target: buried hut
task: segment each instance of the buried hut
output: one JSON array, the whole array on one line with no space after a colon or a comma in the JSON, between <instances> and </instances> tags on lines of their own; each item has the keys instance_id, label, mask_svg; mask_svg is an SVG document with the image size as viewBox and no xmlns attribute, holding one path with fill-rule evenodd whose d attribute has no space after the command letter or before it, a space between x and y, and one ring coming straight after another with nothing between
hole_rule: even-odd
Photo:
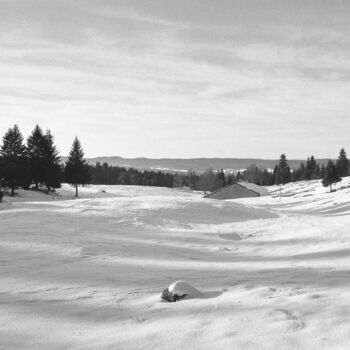
<instances>
[{"instance_id":1,"label":"buried hut","mask_svg":"<svg viewBox=\"0 0 350 350\"><path fill-rule=\"evenodd\" d=\"M218 199L224 200L227 199L233 199L251 197L257 197L264 196L268 195L268 191L262 187L255 184L241 181L243 182L238 182L221 188L205 196L205 198Z\"/></svg>"}]
</instances>

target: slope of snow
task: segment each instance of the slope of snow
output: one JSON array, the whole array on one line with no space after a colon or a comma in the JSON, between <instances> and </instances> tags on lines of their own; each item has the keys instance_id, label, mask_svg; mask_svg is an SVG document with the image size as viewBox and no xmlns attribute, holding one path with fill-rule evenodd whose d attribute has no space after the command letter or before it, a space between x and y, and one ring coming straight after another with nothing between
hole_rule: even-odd
<instances>
[{"instance_id":1,"label":"slope of snow","mask_svg":"<svg viewBox=\"0 0 350 350\"><path fill-rule=\"evenodd\" d=\"M81 189L81 199L71 199L74 189L65 184L59 191L59 200L23 191L14 199L6 198L0 209L0 348L9 349L348 349L350 345L349 317L350 311L350 238L349 177L337 185L337 192L329 193L318 181L290 184L283 187L281 199L277 187L269 188L271 196L227 201L204 199L199 194L173 189L130 186L92 186ZM182 300L176 303L161 303L159 294L177 280L185 280L200 290L200 297Z\"/></svg>"}]
</instances>

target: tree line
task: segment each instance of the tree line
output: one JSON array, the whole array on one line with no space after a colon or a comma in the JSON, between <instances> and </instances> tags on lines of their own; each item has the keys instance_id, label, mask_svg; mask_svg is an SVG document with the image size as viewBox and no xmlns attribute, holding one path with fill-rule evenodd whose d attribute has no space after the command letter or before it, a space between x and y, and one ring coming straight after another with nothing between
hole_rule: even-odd
<instances>
[{"instance_id":1,"label":"tree line","mask_svg":"<svg viewBox=\"0 0 350 350\"><path fill-rule=\"evenodd\" d=\"M190 171L186 173L166 173L159 171L142 171L135 169L108 165L107 163L97 163L93 166L87 164L81 144L77 137L74 140L67 161L63 165L58 151L54 143L54 138L49 129L45 133L37 124L25 142L18 126L15 125L4 134L0 151L0 187L9 187L13 196L16 187L40 189L44 188L48 191L53 191L61 186L61 182L66 182L75 187L76 195L78 197L78 186L88 184L125 185L159 186L164 187L189 187L194 190L203 191L213 191L225 186L242 180L265 186L286 184L286 183L304 180L321 179L324 186L329 186L331 191L334 183L341 181L342 176L349 176L349 162L344 147L340 151L339 156L335 163L330 159L327 164L319 165L313 156L307 158L306 162L302 162L297 169L290 169L285 153L281 155L278 163L272 171L265 168L260 168L253 164L244 170L233 173L226 174L223 169L216 171L210 169L201 174ZM0 189L0 201L3 194Z\"/></svg>"},{"instance_id":2,"label":"tree line","mask_svg":"<svg viewBox=\"0 0 350 350\"><path fill-rule=\"evenodd\" d=\"M22 134L18 126L14 125L11 129L10 127L3 137L0 149L0 200L2 199L3 194L1 187L6 187L10 189L12 197L15 193L15 189L19 187L26 189L32 188L37 190L42 189L49 191L53 191L61 186L61 182L66 182L75 187L76 197L78 196L78 186L89 184L112 184L154 186L174 187L174 175L160 172L148 171L141 171L131 168L117 167L113 167L105 163L101 166L98 162L94 167L89 165L84 157L84 153L79 139L76 137L73 142L68 158L64 165L54 142L54 138L49 129L45 133L37 124L25 142Z\"/></svg>"},{"instance_id":3,"label":"tree line","mask_svg":"<svg viewBox=\"0 0 350 350\"><path fill-rule=\"evenodd\" d=\"M45 133L37 125L28 138L25 145L24 139L17 125L14 125L14 127L9 129L5 134L3 138L3 142L0 149L0 173L1 185L11 188L11 195L14 195L15 187L22 187L28 189L32 183L37 190L40 185L44 185L49 190L60 187L60 180L61 172L60 159L51 134L49 130Z\"/></svg>"},{"instance_id":4,"label":"tree line","mask_svg":"<svg viewBox=\"0 0 350 350\"><path fill-rule=\"evenodd\" d=\"M316 161L313 155L307 158L306 163L302 162L297 169L291 170L289 166L285 154L281 155L278 166L276 165L273 172L274 184L281 185L291 182L306 180L310 180L321 179L323 186L329 186L332 192L332 185L341 181L343 176L349 176L350 164L344 148L341 148L339 155L336 161L328 160L327 165L323 164L320 166Z\"/></svg>"},{"instance_id":5,"label":"tree line","mask_svg":"<svg viewBox=\"0 0 350 350\"><path fill-rule=\"evenodd\" d=\"M174 180L175 176L170 173L166 173L159 171L158 172L152 171L140 171L136 169L132 168L128 168L115 166L111 166L106 163L100 164L98 161L95 166L90 166L91 184L120 185L136 185L147 186L170 187L174 187Z\"/></svg>"},{"instance_id":6,"label":"tree line","mask_svg":"<svg viewBox=\"0 0 350 350\"><path fill-rule=\"evenodd\" d=\"M18 126L14 125L11 129L10 127L3 137L2 144L0 148L0 183L1 187L8 187L11 191L11 195L13 196L17 187L28 189L32 187L37 190L44 187L47 191L51 191L61 186L62 181L65 181L76 187L76 195L78 195L77 186L89 183L90 179L89 169L82 150L79 140L75 137L67 162L63 165L57 149L54 143L54 138L49 129L45 133L37 124L25 142L22 134Z\"/></svg>"},{"instance_id":7,"label":"tree line","mask_svg":"<svg viewBox=\"0 0 350 350\"><path fill-rule=\"evenodd\" d=\"M350 174L350 164L344 148L341 148L338 158L335 162L329 160L326 165L317 163L313 155L307 158L305 162L301 162L300 166L294 170L290 168L285 154L281 155L277 165L271 170L264 168L260 168L254 164L250 165L247 169L233 173L226 174L222 169L215 171L211 169L199 175L191 171L186 175L182 175L181 178L175 178L175 182L180 186L188 186L194 190L205 191L213 191L230 184L241 181L247 181L262 186L283 185L287 183L305 180L311 180L320 179L325 187L329 186L331 191L333 184L341 181L341 178Z\"/></svg>"}]
</instances>

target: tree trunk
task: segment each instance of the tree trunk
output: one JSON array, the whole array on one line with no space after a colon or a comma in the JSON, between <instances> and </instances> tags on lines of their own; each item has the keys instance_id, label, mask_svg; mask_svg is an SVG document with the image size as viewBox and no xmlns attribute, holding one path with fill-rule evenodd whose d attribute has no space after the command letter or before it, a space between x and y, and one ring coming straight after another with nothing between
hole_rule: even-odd
<instances>
[{"instance_id":1,"label":"tree trunk","mask_svg":"<svg viewBox=\"0 0 350 350\"><path fill-rule=\"evenodd\" d=\"M78 197L78 185L77 184L75 185L76 189L76 197Z\"/></svg>"}]
</instances>

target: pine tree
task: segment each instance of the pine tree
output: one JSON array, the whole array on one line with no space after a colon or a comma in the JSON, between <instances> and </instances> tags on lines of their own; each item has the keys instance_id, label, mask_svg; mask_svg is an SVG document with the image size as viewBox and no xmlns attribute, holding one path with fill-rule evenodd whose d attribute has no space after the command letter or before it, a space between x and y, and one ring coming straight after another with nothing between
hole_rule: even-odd
<instances>
[{"instance_id":1,"label":"pine tree","mask_svg":"<svg viewBox=\"0 0 350 350\"><path fill-rule=\"evenodd\" d=\"M340 176L348 176L349 174L349 161L347 157L346 152L344 148L341 148L339 155L339 156L336 162L336 166L338 170Z\"/></svg>"},{"instance_id":2,"label":"pine tree","mask_svg":"<svg viewBox=\"0 0 350 350\"><path fill-rule=\"evenodd\" d=\"M302 162L300 166L300 180L304 180L305 178L305 173L306 167L305 169L305 164Z\"/></svg>"},{"instance_id":3,"label":"pine tree","mask_svg":"<svg viewBox=\"0 0 350 350\"><path fill-rule=\"evenodd\" d=\"M0 187L5 185L5 164L6 164L4 159L3 156L2 157L0 152Z\"/></svg>"},{"instance_id":4,"label":"pine tree","mask_svg":"<svg viewBox=\"0 0 350 350\"><path fill-rule=\"evenodd\" d=\"M241 171L239 171L236 173L235 180L236 182L240 182L238 181L243 180L243 175Z\"/></svg>"},{"instance_id":5,"label":"pine tree","mask_svg":"<svg viewBox=\"0 0 350 350\"><path fill-rule=\"evenodd\" d=\"M315 178L320 179L321 177L320 178L320 174L321 168L320 170L320 165L317 163L315 174Z\"/></svg>"},{"instance_id":6,"label":"pine tree","mask_svg":"<svg viewBox=\"0 0 350 350\"><path fill-rule=\"evenodd\" d=\"M86 160L84 158L84 154L80 142L76 136L74 141L67 161L65 167L64 176L66 181L70 184L75 187L76 191L76 197L78 197L78 186L80 185L84 186L90 182L90 178L89 167Z\"/></svg>"},{"instance_id":7,"label":"pine tree","mask_svg":"<svg viewBox=\"0 0 350 350\"><path fill-rule=\"evenodd\" d=\"M312 154L311 158L307 158L307 160L305 170L305 179L309 180L317 178L317 164L315 159L313 155Z\"/></svg>"},{"instance_id":8,"label":"pine tree","mask_svg":"<svg viewBox=\"0 0 350 350\"><path fill-rule=\"evenodd\" d=\"M61 173L60 158L57 150L54 144L54 138L48 129L44 137L45 141L44 162L44 181L45 185L49 191L52 189L61 187Z\"/></svg>"},{"instance_id":9,"label":"pine tree","mask_svg":"<svg viewBox=\"0 0 350 350\"><path fill-rule=\"evenodd\" d=\"M322 183L324 187L330 186L330 192L332 192L332 186L333 184L341 181L342 180L340 176L339 175L338 170L336 166L332 160L329 160L325 169L323 178L322 179Z\"/></svg>"},{"instance_id":10,"label":"pine tree","mask_svg":"<svg viewBox=\"0 0 350 350\"><path fill-rule=\"evenodd\" d=\"M272 186L273 184L273 174L265 168L263 171L262 175L262 179L261 184L263 186Z\"/></svg>"},{"instance_id":11,"label":"pine tree","mask_svg":"<svg viewBox=\"0 0 350 350\"><path fill-rule=\"evenodd\" d=\"M319 175L321 179L323 179L325 175L326 169L325 165L323 163L321 166Z\"/></svg>"},{"instance_id":12,"label":"pine tree","mask_svg":"<svg viewBox=\"0 0 350 350\"><path fill-rule=\"evenodd\" d=\"M273 183L277 185L279 185L279 170L278 165L275 165L273 172Z\"/></svg>"},{"instance_id":13,"label":"pine tree","mask_svg":"<svg viewBox=\"0 0 350 350\"><path fill-rule=\"evenodd\" d=\"M222 183L218 180L217 174L214 173L212 169L208 169L206 172L200 175L198 180L196 183L195 188L196 190L205 191L214 191L222 187Z\"/></svg>"},{"instance_id":14,"label":"pine tree","mask_svg":"<svg viewBox=\"0 0 350 350\"><path fill-rule=\"evenodd\" d=\"M221 170L217 172L217 180L219 184L220 187L224 187L226 184L226 179L225 174L222 168Z\"/></svg>"},{"instance_id":15,"label":"pine tree","mask_svg":"<svg viewBox=\"0 0 350 350\"><path fill-rule=\"evenodd\" d=\"M305 178L306 180L310 180L311 179L310 164L310 158L308 157L306 161L305 172Z\"/></svg>"},{"instance_id":16,"label":"pine tree","mask_svg":"<svg viewBox=\"0 0 350 350\"><path fill-rule=\"evenodd\" d=\"M11 194L13 197L16 186L20 186L27 187L28 183L28 171L26 153L26 148L23 142L23 137L17 125L14 125L14 127L8 130L3 138L3 144L0 150L0 153L2 157L3 167L2 172L3 180L11 189Z\"/></svg>"},{"instance_id":17,"label":"pine tree","mask_svg":"<svg viewBox=\"0 0 350 350\"><path fill-rule=\"evenodd\" d=\"M0 157L0 201L1 203L4 195L4 193L2 189L3 184L4 180L4 164L5 164L3 159L4 158Z\"/></svg>"},{"instance_id":18,"label":"pine tree","mask_svg":"<svg viewBox=\"0 0 350 350\"><path fill-rule=\"evenodd\" d=\"M45 152L46 142L45 137L41 128L37 124L36 126L27 140L27 148L32 179L35 185L35 188L38 189L40 184L44 182L44 178L45 174L44 170L45 166Z\"/></svg>"},{"instance_id":19,"label":"pine tree","mask_svg":"<svg viewBox=\"0 0 350 350\"><path fill-rule=\"evenodd\" d=\"M286 158L285 154L282 154L280 158L279 163L277 169L276 180L277 180L276 184L281 184L283 185L291 181L291 173L289 165L288 167L288 162Z\"/></svg>"},{"instance_id":20,"label":"pine tree","mask_svg":"<svg viewBox=\"0 0 350 350\"><path fill-rule=\"evenodd\" d=\"M261 185L261 175L262 171L253 163L254 164L249 165L246 170L244 174L245 174L245 180L251 183L254 183L258 185Z\"/></svg>"},{"instance_id":21,"label":"pine tree","mask_svg":"<svg viewBox=\"0 0 350 350\"><path fill-rule=\"evenodd\" d=\"M291 179L293 182L303 180L305 177L305 166L303 162L302 161L299 167L300 168L295 169L291 175L292 178Z\"/></svg>"}]
</instances>

